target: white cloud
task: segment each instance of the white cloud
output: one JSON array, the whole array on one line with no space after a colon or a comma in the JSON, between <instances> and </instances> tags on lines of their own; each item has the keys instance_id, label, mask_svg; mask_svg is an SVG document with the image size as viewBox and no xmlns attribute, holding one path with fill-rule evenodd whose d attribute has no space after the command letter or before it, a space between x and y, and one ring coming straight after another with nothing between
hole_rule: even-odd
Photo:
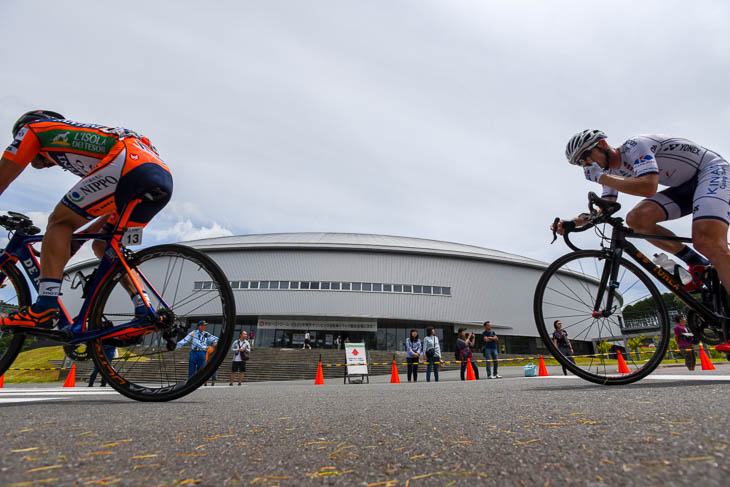
<instances>
[{"instance_id":1,"label":"white cloud","mask_svg":"<svg viewBox=\"0 0 730 487\"><path fill-rule=\"evenodd\" d=\"M187 219L177 222L167 229L157 230L147 230L147 233L152 234L155 239L159 241L183 241L194 240L227 236L232 236L234 233L215 222L210 227L202 226L195 226L191 220Z\"/></svg>"}]
</instances>

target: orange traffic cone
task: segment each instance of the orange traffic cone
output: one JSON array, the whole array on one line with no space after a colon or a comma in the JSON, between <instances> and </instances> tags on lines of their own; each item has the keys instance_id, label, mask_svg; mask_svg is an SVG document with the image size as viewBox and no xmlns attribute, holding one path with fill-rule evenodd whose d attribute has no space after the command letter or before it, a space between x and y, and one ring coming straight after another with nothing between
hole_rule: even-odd
<instances>
[{"instance_id":1,"label":"orange traffic cone","mask_svg":"<svg viewBox=\"0 0 730 487\"><path fill-rule=\"evenodd\" d=\"M617 349L618 371L621 374L629 374L631 373L627 366L627 365L620 351L618 350Z\"/></svg>"},{"instance_id":2,"label":"orange traffic cone","mask_svg":"<svg viewBox=\"0 0 730 487\"><path fill-rule=\"evenodd\" d=\"M542 355L539 355L539 365L538 376L548 376L548 374L544 360Z\"/></svg>"},{"instance_id":3,"label":"orange traffic cone","mask_svg":"<svg viewBox=\"0 0 730 487\"><path fill-rule=\"evenodd\" d=\"M466 370L467 381L476 380L476 379L472 364L471 359L469 356L467 359L467 372Z\"/></svg>"},{"instance_id":4,"label":"orange traffic cone","mask_svg":"<svg viewBox=\"0 0 730 487\"><path fill-rule=\"evenodd\" d=\"M322 364L321 359L318 364L318 368L316 374L315 385L324 385L323 374Z\"/></svg>"},{"instance_id":5,"label":"orange traffic cone","mask_svg":"<svg viewBox=\"0 0 730 487\"><path fill-rule=\"evenodd\" d=\"M702 370L716 370L711 360L707 354L704 350L701 343L699 345L700 355Z\"/></svg>"},{"instance_id":6,"label":"orange traffic cone","mask_svg":"<svg viewBox=\"0 0 730 487\"><path fill-rule=\"evenodd\" d=\"M395 359L393 359L392 370L391 375L391 379L390 383L392 384L396 383L400 383L398 372Z\"/></svg>"},{"instance_id":7,"label":"orange traffic cone","mask_svg":"<svg viewBox=\"0 0 730 487\"><path fill-rule=\"evenodd\" d=\"M75 370L76 366L74 363L69 373L63 386L64 388L69 387L75 387Z\"/></svg>"},{"instance_id":8,"label":"orange traffic cone","mask_svg":"<svg viewBox=\"0 0 730 487\"><path fill-rule=\"evenodd\" d=\"M4 374L0 376L0 388L2 388L4 384Z\"/></svg>"}]
</instances>

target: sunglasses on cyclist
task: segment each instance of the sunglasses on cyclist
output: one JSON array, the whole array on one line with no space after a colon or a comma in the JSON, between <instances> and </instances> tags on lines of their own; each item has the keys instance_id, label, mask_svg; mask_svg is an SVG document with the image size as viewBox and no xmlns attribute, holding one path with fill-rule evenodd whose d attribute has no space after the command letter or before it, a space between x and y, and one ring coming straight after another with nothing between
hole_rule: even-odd
<instances>
[{"instance_id":1,"label":"sunglasses on cyclist","mask_svg":"<svg viewBox=\"0 0 730 487\"><path fill-rule=\"evenodd\" d=\"M577 161L579 165L582 165L591 154L593 150L596 146L589 148L581 153Z\"/></svg>"}]
</instances>

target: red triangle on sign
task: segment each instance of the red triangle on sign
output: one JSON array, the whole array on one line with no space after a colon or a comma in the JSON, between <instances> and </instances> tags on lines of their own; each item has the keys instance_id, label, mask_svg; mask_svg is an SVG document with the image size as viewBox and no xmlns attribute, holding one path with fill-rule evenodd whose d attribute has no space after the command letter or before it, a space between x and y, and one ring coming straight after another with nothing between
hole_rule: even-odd
<instances>
[{"instance_id":1,"label":"red triangle on sign","mask_svg":"<svg viewBox=\"0 0 730 487\"><path fill-rule=\"evenodd\" d=\"M357 350L358 349L353 349L353 350L352 354L356 356L359 354Z\"/></svg>"}]
</instances>

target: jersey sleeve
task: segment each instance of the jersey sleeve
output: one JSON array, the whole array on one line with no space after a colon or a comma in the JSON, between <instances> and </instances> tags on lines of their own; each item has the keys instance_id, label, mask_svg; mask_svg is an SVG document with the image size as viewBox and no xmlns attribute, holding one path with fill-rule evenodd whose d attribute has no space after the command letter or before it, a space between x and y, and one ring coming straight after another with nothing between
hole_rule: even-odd
<instances>
[{"instance_id":1,"label":"jersey sleeve","mask_svg":"<svg viewBox=\"0 0 730 487\"><path fill-rule=\"evenodd\" d=\"M609 198L615 200L617 199L618 195L618 191L614 189L607 186L602 186L603 190L602 193L601 198Z\"/></svg>"},{"instance_id":2,"label":"jersey sleeve","mask_svg":"<svg viewBox=\"0 0 730 487\"><path fill-rule=\"evenodd\" d=\"M630 165L635 177L639 177L651 174L659 174L659 170L657 162L651 147L652 144L650 140L640 136L629 139L625 142L622 148L622 152L626 155L626 159Z\"/></svg>"},{"instance_id":3,"label":"jersey sleeve","mask_svg":"<svg viewBox=\"0 0 730 487\"><path fill-rule=\"evenodd\" d=\"M27 127L22 127L15 138L3 153L2 157L18 164L24 167L28 165L40 152L40 142L36 134Z\"/></svg>"}]
</instances>

